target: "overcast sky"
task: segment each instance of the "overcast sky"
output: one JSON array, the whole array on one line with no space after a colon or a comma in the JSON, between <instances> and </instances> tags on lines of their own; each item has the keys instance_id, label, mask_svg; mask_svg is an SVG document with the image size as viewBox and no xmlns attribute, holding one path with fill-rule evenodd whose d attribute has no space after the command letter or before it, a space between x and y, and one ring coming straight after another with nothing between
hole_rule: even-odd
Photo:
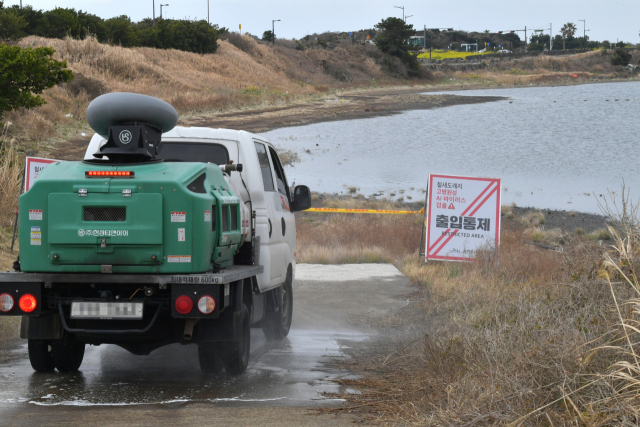
<instances>
[{"instance_id":1,"label":"overcast sky","mask_svg":"<svg viewBox=\"0 0 640 427\"><path fill-rule=\"evenodd\" d=\"M349 31L371 28L382 19L391 16L402 17L402 10L393 7L404 5L408 23L413 24L415 28L451 27L468 31L504 31L528 28L547 28L552 24L554 34L558 33L562 25L567 22L575 23L581 36L584 24L578 19L586 19L586 28L591 39L614 41L618 38L631 43L640 43L640 2L636 0L614 0L606 2L599 0L536 0L528 1L496 0L484 2L476 0L440 1L396 0L375 0L363 1L325 0L315 1L273 0L269 1L239 0L228 2L209 0L211 22L238 31L238 25L242 23L242 31L261 36L264 31L271 29L272 19L281 19L276 25L276 36L288 38L299 38L315 32L334 31ZM38 9L48 10L57 7L73 8L94 14L106 19L124 14L136 21L152 16L154 0L23 0L23 4L29 4ZM160 3L168 3L169 7L163 7L166 17L174 19L207 19L207 0L155 0L156 16L159 16ZM5 0L5 5L19 4L20 0Z\"/></svg>"}]
</instances>

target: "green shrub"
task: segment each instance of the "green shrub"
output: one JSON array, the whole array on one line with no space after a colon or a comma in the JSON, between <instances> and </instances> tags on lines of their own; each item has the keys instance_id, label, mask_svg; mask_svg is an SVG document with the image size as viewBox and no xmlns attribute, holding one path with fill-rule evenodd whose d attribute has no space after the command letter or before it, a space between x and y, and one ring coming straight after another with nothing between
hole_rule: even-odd
<instances>
[{"instance_id":1,"label":"green shrub","mask_svg":"<svg viewBox=\"0 0 640 427\"><path fill-rule=\"evenodd\" d=\"M14 110L18 108L33 108L44 104L45 102L39 95L46 89L61 83L70 81L73 77L73 73L66 69L66 61L57 61L52 58L54 51L51 47L27 48L22 48L18 46L6 46L3 42L0 46L0 119L3 112Z\"/></svg>"},{"instance_id":2,"label":"green shrub","mask_svg":"<svg viewBox=\"0 0 640 427\"><path fill-rule=\"evenodd\" d=\"M624 49L620 48L616 49L615 53L611 60L611 64L615 66L616 65L620 65L625 66L629 64L631 60L632 55L624 50Z\"/></svg>"}]
</instances>

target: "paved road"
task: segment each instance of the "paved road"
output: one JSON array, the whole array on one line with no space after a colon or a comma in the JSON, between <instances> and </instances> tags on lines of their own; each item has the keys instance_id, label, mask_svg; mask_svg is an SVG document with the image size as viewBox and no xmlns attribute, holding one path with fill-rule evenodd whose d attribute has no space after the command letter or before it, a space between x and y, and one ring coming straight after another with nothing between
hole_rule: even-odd
<instances>
[{"instance_id":1,"label":"paved road","mask_svg":"<svg viewBox=\"0 0 640 427\"><path fill-rule=\"evenodd\" d=\"M248 371L240 377L202 375L199 369L196 346L173 345L156 350L150 356L135 356L116 346L88 347L81 371L75 374L34 373L29 365L25 344L16 350L17 357L0 366L0 426L25 426L48 425L83 426L128 425L134 426L165 425L179 426L208 425L262 426L266 425L295 426L351 425L349 417L314 414L307 408L336 405L341 402L322 397L324 392L341 391L331 379L349 374L328 367L322 363L342 354L341 347L345 342L366 339L366 333L349 324L347 316L352 313L393 309L405 305L409 281L390 265L367 265L331 266L298 265L294 287L294 315L291 333L285 340L274 343L265 340L260 330L253 330L251 357Z\"/></svg>"}]
</instances>

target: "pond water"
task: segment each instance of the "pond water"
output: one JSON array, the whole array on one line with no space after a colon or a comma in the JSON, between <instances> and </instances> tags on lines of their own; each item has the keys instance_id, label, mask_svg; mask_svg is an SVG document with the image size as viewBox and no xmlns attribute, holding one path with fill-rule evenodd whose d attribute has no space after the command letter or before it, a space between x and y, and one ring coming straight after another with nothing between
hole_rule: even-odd
<instances>
[{"instance_id":1,"label":"pond water","mask_svg":"<svg viewBox=\"0 0 640 427\"><path fill-rule=\"evenodd\" d=\"M350 186L366 196L376 194L394 199L423 200L429 173L502 178L502 204L514 203L519 206L599 212L595 198L611 189L619 194L623 179L636 200L640 194L640 168L637 160L640 129L640 82L629 82L553 87L533 87L441 93L475 96L504 96L505 100L483 104L463 105L405 112L393 116L325 123L274 130L263 134L278 147L295 150L301 161L285 168L290 181L308 185L312 191L347 194Z\"/></svg>"}]
</instances>

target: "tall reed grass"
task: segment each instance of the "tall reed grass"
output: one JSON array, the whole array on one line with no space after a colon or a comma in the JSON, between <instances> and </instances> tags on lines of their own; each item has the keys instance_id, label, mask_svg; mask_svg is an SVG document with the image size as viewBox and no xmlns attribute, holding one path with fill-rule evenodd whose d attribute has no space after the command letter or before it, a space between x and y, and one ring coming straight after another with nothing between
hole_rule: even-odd
<instances>
[{"instance_id":1,"label":"tall reed grass","mask_svg":"<svg viewBox=\"0 0 640 427\"><path fill-rule=\"evenodd\" d=\"M6 121L0 133L0 271L9 271L18 254L10 252L9 247L11 241L16 209L18 205L18 199L23 169L23 162L16 149L16 141L8 137L8 133L13 124ZM0 322L0 361L4 358L3 345L9 339L17 338L20 319L16 317L1 317Z\"/></svg>"}]
</instances>

